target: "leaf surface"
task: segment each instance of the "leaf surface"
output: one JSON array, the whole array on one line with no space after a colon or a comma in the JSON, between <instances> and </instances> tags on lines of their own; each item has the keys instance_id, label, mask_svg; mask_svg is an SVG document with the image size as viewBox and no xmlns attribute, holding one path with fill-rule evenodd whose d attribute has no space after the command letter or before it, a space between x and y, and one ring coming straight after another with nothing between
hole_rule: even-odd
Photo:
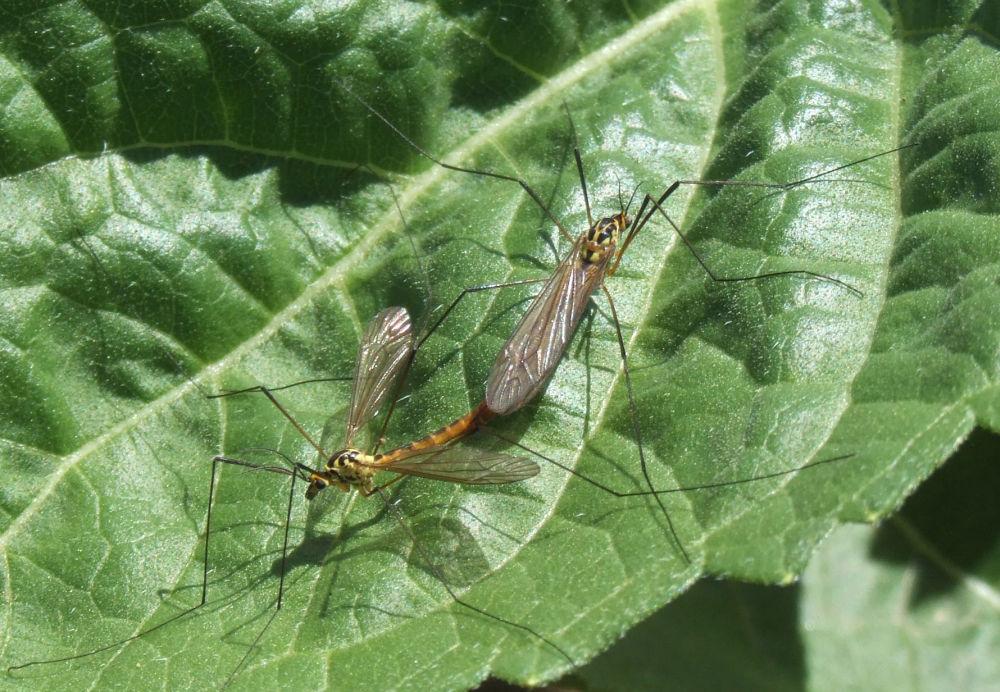
<instances>
[{"instance_id":1,"label":"leaf surface","mask_svg":"<svg viewBox=\"0 0 1000 692\"><path fill-rule=\"evenodd\" d=\"M615 499L551 466L524 484L472 489L413 479L393 487L411 528L442 569L428 569L406 531L377 500L338 494L310 513L296 496L285 603L233 682L237 686L470 687L490 673L526 684L554 678L571 666L543 641L454 604L433 572L440 570L465 601L541 633L582 663L705 573L779 582L800 573L814 545L838 523L886 516L977 424L998 429L998 174L996 16L973 2L933 19L926 8L893 15L878 4L817 2L759 7L741 3L674 2L500 4L368 2L315 6L304 3L3 3L0 27L0 215L3 225L0 385L3 439L1 659L4 665L69 655L129 636L193 605L199 599L210 458L221 452L280 464L263 446L313 465L316 455L262 397L205 400L204 392L350 374L363 325L384 306L405 305L419 325L468 285L544 276L568 244L518 186L431 167L343 91L344 81L425 147L446 159L525 177L573 232L586 226L562 101L574 115L596 214L618 211L619 189L658 192L677 178L792 180L908 142L916 147L786 193L681 188L667 208L718 275L797 269L833 274L864 292L860 299L834 285L791 278L714 286L661 218L644 229L609 285L622 320L651 471L659 488L740 479L849 453L851 460L770 481L668 497L668 508L693 565L681 559L653 502ZM20 671L5 686L218 688L236 667L274 611L288 478L226 467L218 479L209 565L209 606L147 637L90 659ZM642 488L615 334L601 298L539 402L495 424L506 435L623 491ZM409 395L390 425L388 444L404 443L444 424L478 402L490 364L531 296L528 288L467 299L417 355ZM350 386L331 382L282 391L281 398L310 432L342 429ZM383 177L391 180L409 231L404 228Z\"/></svg>"}]
</instances>

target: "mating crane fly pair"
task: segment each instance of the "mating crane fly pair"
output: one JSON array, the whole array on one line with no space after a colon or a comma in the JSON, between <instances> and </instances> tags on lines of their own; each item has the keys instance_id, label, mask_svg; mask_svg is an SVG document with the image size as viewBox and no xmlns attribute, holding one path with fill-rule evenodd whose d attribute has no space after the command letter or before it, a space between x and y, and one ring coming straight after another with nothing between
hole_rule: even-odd
<instances>
[{"instance_id":1,"label":"mating crane fly pair","mask_svg":"<svg viewBox=\"0 0 1000 692\"><path fill-rule=\"evenodd\" d=\"M331 453L324 449L277 399L270 388L259 386L215 396L260 392L265 395L324 460L319 469L291 460L288 466L267 466L224 455L213 458L205 532L204 566L201 603L125 640L78 655L22 664L13 668L78 659L115 648L154 631L203 606L207 599L209 538L216 471L220 463L291 476L277 603L272 619L281 607L292 503L296 480L307 482L306 497L312 499L332 485L346 491L355 488L364 496L379 494L404 527L428 566L455 602L497 622L520 629L551 647L573 665L574 660L563 648L531 627L497 616L460 598L425 554L401 513L382 491L405 476L474 485L513 483L538 475L539 465L530 459L458 446L455 441L480 429L497 416L509 414L525 406L541 392L569 344L594 293L600 286L609 302L622 361L622 369L642 474L648 490L621 492L566 465L535 452L491 429L498 437L616 497L651 496L656 499L672 539L687 562L691 562L660 497L664 494L717 488L779 477L808 468L851 458L851 454L820 460L791 469L730 481L667 489L654 489L648 470L626 356L625 344L614 301L603 280L616 272L624 253L656 212L667 221L713 282L740 282L790 276L829 282L860 296L858 289L838 279L806 270L786 270L739 277L716 276L663 208L667 198L683 184L719 186L730 185L785 191L807 183L833 181L825 176L866 161L899 151L902 147L854 161L792 183L779 184L753 181L675 181L656 199L646 193L635 216L628 214L634 197L615 214L593 221L581 155L574 136L574 152L589 228L575 239L527 182L513 176L448 164L432 156L349 88L341 86L422 156L447 169L518 183L573 245L522 317L491 368L483 401L468 413L422 439L386 452L365 452L353 446L358 433L390 402L383 432L409 367L420 346L469 293L537 282L523 281L470 287L463 290L420 339L415 341L408 313L401 307L386 308L373 318L363 334L356 363L343 450ZM386 483L375 484L379 471L398 474Z\"/></svg>"}]
</instances>

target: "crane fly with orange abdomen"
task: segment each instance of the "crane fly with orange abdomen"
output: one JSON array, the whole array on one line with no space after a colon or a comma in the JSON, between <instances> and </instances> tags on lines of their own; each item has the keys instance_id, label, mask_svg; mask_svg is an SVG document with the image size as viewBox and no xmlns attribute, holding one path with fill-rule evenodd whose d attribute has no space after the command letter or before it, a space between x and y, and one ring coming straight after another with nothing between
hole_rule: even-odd
<instances>
[{"instance_id":1,"label":"crane fly with orange abdomen","mask_svg":"<svg viewBox=\"0 0 1000 692\"><path fill-rule=\"evenodd\" d=\"M290 476L291 480L284 532L276 614L282 604L292 504L296 479L307 482L306 498L311 500L325 489L335 485L346 492L356 488L364 497L379 494L404 527L434 576L440 580L453 600L475 612L521 630L548 644L570 663L575 662L564 650L531 628L502 618L461 599L426 555L398 508L389 503L382 490L403 477L412 476L471 485L502 484L516 482L535 476L539 470L538 464L526 459L504 454L454 446L453 441L473 430L477 415L471 414L435 433L413 443L385 453L366 453L352 446L359 431L367 425L399 387L399 383L415 352L410 318L405 308L393 307L382 311L373 318L362 337L355 371L343 449L328 454L265 386L213 396L228 396L252 391L263 392L300 433L320 454L324 462L320 469L289 460L288 467L263 465L224 455L213 457L205 532L206 539L201 602L195 606L131 637L85 653L56 659L29 662L10 668L16 670L39 664L70 661L119 647L163 627L205 605L207 595L211 514L218 464L225 464ZM396 473L396 477L380 485L374 482L378 472ZM266 624L254 643L260 639L266 629Z\"/></svg>"},{"instance_id":2,"label":"crane fly with orange abdomen","mask_svg":"<svg viewBox=\"0 0 1000 692\"><path fill-rule=\"evenodd\" d=\"M748 276L724 277L714 273L663 209L664 202L683 184L728 185L777 189L789 189L843 169L898 150L884 152L787 184L764 183L749 181L675 181L656 199L646 193L635 216L629 214L635 191L627 204L619 197L619 212L595 221L590 204L584 167L571 117L575 159L589 227L575 239L544 203L540 195L524 180L503 174L448 164L429 154L369 104L342 85L354 98L424 157L447 169L488 177L517 182L572 244L571 249L559 263L529 307L502 348L489 373L484 401L469 416L468 429L476 429L490 417L513 413L534 399L544 388L566 350L595 292L600 288L607 299L615 329L640 465L648 490L637 493L620 493L551 459L544 459L617 496L652 495L662 511L670 536L688 563L690 558L660 497L665 491L655 489L648 471L628 364L625 342L613 297L604 279L615 274L627 249L657 211L665 218L713 281L731 283L785 277L795 277L828 282L861 297L858 289L836 278L808 270L782 270ZM470 287L463 290L435 322L431 332L443 321L465 296L475 292L526 284L533 280ZM828 459L804 465L800 469L835 460ZM464 435L465 428L456 424L455 430ZM504 437L511 444L519 443Z\"/></svg>"},{"instance_id":3,"label":"crane fly with orange abdomen","mask_svg":"<svg viewBox=\"0 0 1000 692\"><path fill-rule=\"evenodd\" d=\"M365 497L380 491L407 475L465 484L502 484L523 480L539 473L537 464L526 459L454 446L449 444L473 431L476 423L485 420L475 411L427 437L385 453L366 453L352 446L358 431L367 425L397 388L401 375L410 362L414 349L409 315L404 308L394 307L381 311L370 323L362 339L353 385L344 446L342 450L329 453L322 448L266 388L260 388L325 460L324 466L318 470L297 462L292 470L279 467L282 474L295 475L309 483L305 496L310 499L332 485L346 491L355 488ZM381 471L396 473L397 477L381 485L374 485L374 475ZM218 461L247 466L246 462L221 456Z\"/></svg>"},{"instance_id":4,"label":"crane fly with orange abdomen","mask_svg":"<svg viewBox=\"0 0 1000 692\"><path fill-rule=\"evenodd\" d=\"M357 433L369 423L387 401L398 392L400 382L415 353L410 317L403 307L391 307L380 312L372 319L362 338L355 370L343 449L329 453L304 429L266 387L252 388L265 394L324 460L321 469L296 462L290 468L259 465L226 456L213 458L213 479L218 462L290 475L293 483L298 478L307 482L306 499L311 500L324 490L334 486L346 492L356 488L363 497L379 494L404 527L429 568L455 602L475 612L528 633L550 646L572 664L574 660L560 647L530 627L499 617L460 598L421 548L417 538L400 512L381 492L406 475L469 485L507 484L536 476L540 468L533 461L503 454L455 446L452 442L474 430L476 416L471 414L420 440L384 453L366 453L353 446ZM292 495L290 490L276 612L281 606ZM396 473L396 477L378 486L374 481L378 472Z\"/></svg>"}]
</instances>

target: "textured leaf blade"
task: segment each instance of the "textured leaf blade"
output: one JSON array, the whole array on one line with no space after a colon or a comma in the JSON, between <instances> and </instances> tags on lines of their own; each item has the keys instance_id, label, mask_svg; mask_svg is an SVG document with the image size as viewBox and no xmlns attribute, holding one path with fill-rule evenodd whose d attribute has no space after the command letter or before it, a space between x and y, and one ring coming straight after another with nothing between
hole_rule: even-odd
<instances>
[{"instance_id":1,"label":"textured leaf blade","mask_svg":"<svg viewBox=\"0 0 1000 692\"><path fill-rule=\"evenodd\" d=\"M989 140L954 136L990 122L947 117L949 100L979 94L977 81L995 75L990 50L970 40L914 49L893 42L891 17L860 5L840 14L823 3L755 14L748 8L650 4L644 23L587 5L542 4L505 24L494 9L455 15L427 5L385 21L394 3L357 3L321 16L245 7L161 8L119 4L113 13L67 6L8 24L5 56L48 106L48 119L15 121L30 134L2 164L9 251L4 253L6 446L4 663L65 654L131 634L196 601L209 458L264 445L310 462L310 452L265 402L246 399L207 404L197 390L349 374L363 322L388 304L404 304L421 317L429 306L390 196L354 164L424 172L396 183L412 234L425 254L437 304L469 284L542 274L555 258L534 229L552 230L518 188L424 168L413 152L378 128L330 80L348 73L369 99L422 142L457 159L522 174L553 198L553 209L574 229L582 226L581 200L567 156L563 98L578 122L595 205L615 207L618 187L642 182L654 191L677 177L791 178L896 145L910 131L922 147L901 157L859 168L856 176L885 186L812 187L769 199L728 193L679 196L670 208L718 271L809 265L862 284L861 302L833 287L787 281L736 291L713 287L663 224L650 226L610 285L625 323L657 483L682 485L738 477L852 451L852 463L785 481L670 500L682 539L709 571L773 581L798 572L816 541L838 521L888 513L979 422L995 426L994 329L986 316L994 287L988 170L950 166L956 160L995 161ZM489 670L521 682L551 678L566 665L542 643L454 606L379 506L341 497L315 526L297 506L288 600L238 684L471 686ZM585 660L696 577L673 550L651 505L620 504L558 473L545 473L520 487L480 492L407 482L400 497L416 531L448 564L447 575L471 602L542 631ZM272 611L286 485L228 468L219 483L208 611L115 653L36 675L68 687L137 685L154 679L179 688L218 685L229 675ZM613 333L597 314L537 405L504 422L504 432L622 488L637 487L636 465ZM489 364L519 314L515 298L482 296L450 320L418 360L414 392L390 432L397 442L437 427L475 403ZM312 431L346 404L346 391L333 386L290 393L288 402ZM498 46L533 46L528 26L554 27L559 50L498 52ZM51 121L59 122L70 149L42 146ZM976 246L973 260L952 264L954 237ZM936 70L921 84L899 66ZM962 234L940 232L958 217Z\"/></svg>"}]
</instances>

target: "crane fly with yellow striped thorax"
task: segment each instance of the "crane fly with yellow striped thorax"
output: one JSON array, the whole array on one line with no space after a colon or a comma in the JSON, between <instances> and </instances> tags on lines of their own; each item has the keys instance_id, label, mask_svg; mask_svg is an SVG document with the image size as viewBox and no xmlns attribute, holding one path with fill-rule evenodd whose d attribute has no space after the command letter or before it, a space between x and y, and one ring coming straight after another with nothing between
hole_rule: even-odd
<instances>
[{"instance_id":1,"label":"crane fly with yellow striped thorax","mask_svg":"<svg viewBox=\"0 0 1000 692\"><path fill-rule=\"evenodd\" d=\"M208 570L212 507L218 466L223 464L290 476L291 480L282 547L278 596L272 619L282 606L292 504L296 479L307 483L306 498L311 500L328 487L337 487L346 492L355 489L363 496L379 495L404 528L431 572L442 584L455 602L477 613L521 630L549 645L571 664L576 663L563 649L530 627L502 618L464 600L458 595L423 549L401 512L381 491L401 479L410 476L470 485L491 485L517 482L536 476L540 468L534 461L505 454L456 446L454 441L474 431L478 416L471 414L440 430L412 443L384 453L362 451L353 446L358 432L367 426L388 400L396 393L415 352L410 316L404 308L392 307L381 311L370 322L362 337L355 369L343 449L329 454L305 429L278 400L269 388L260 386L212 396L217 397L260 391L274 404L325 462L318 468L286 459L288 466L264 465L225 455L213 457L205 532L204 568L200 603L134 636L82 654L55 659L28 662L10 668L16 670L40 664L75 660L115 648L146 635L202 607L207 601ZM229 678L239 670L269 625L270 619ZM396 477L381 484L374 483L379 472L397 473Z\"/></svg>"},{"instance_id":2,"label":"crane fly with yellow striped thorax","mask_svg":"<svg viewBox=\"0 0 1000 692\"><path fill-rule=\"evenodd\" d=\"M657 211L664 218L713 282L734 283L789 277L826 282L862 298L861 290L840 279L805 269L772 271L748 276L721 277L712 270L674 221L667 214L662 205L681 185L730 186L786 191L812 182L865 182L851 179L828 178L830 174L906 149L909 145L871 155L786 184L744 180L676 180L657 199L646 193L634 217L629 213L638 186L626 205L619 190L619 212L595 221L590 204L582 157L568 106L566 110L572 135L574 156L589 227L575 239L528 182L514 176L447 163L429 153L348 86L339 81L341 87L419 154L445 169L517 183L572 245L531 303L500 352L489 373L484 401L469 416L477 416L480 423L493 416L513 413L534 399L544 388L566 350L595 292L600 288L608 302L618 344L622 370L641 471L648 489L642 494L653 495L664 517L669 535L687 563L692 562L659 495L667 492L655 489L648 470L623 333L614 299L604 280L616 273L627 249ZM437 320L431 330L437 327L467 294L540 282L528 280L465 287ZM619 497L641 493L619 493L551 459L544 459ZM802 465L798 470L851 457L846 455ZM735 484L775 476L766 474L730 482ZM777 476L792 473L795 469L778 472ZM469 425L479 427L474 418ZM501 437L514 445L517 441Z\"/></svg>"}]
</instances>

